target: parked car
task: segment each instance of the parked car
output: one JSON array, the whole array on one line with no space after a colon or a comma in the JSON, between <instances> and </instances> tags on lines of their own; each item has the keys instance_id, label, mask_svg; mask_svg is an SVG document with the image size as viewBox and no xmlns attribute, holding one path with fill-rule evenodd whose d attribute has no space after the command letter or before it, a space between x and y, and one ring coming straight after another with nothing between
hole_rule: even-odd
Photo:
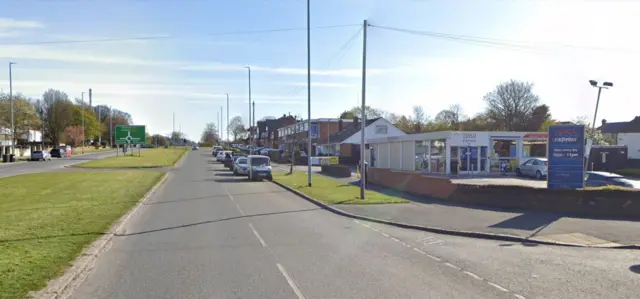
<instances>
[{"instance_id":1,"label":"parked car","mask_svg":"<svg viewBox=\"0 0 640 299\"><path fill-rule=\"evenodd\" d=\"M621 175L613 173L606 172L592 171L586 171L585 174L585 186L590 187L616 186L632 188L640 188L640 183L629 179Z\"/></svg>"},{"instance_id":2,"label":"parked car","mask_svg":"<svg viewBox=\"0 0 640 299\"><path fill-rule=\"evenodd\" d=\"M198 145L193 145L192 148L192 150L199 150L199 149Z\"/></svg>"},{"instance_id":3,"label":"parked car","mask_svg":"<svg viewBox=\"0 0 640 299\"><path fill-rule=\"evenodd\" d=\"M223 150L223 148L219 146L213 146L212 151L212 155L217 156L218 152Z\"/></svg>"},{"instance_id":4,"label":"parked car","mask_svg":"<svg viewBox=\"0 0 640 299\"><path fill-rule=\"evenodd\" d=\"M246 157L247 156L237 155L232 154L232 158L231 161L226 161L225 159L224 166L226 167L230 169L230 170L234 170L235 164L237 160L244 157L245 159Z\"/></svg>"},{"instance_id":5,"label":"parked car","mask_svg":"<svg viewBox=\"0 0 640 299\"><path fill-rule=\"evenodd\" d=\"M247 157L238 157L235 161L233 169L233 174L236 175L248 175Z\"/></svg>"},{"instance_id":6,"label":"parked car","mask_svg":"<svg viewBox=\"0 0 640 299\"><path fill-rule=\"evenodd\" d=\"M521 176L533 177L537 179L544 179L547 175L548 163L546 158L533 158L528 160L522 164L516 169L516 175Z\"/></svg>"},{"instance_id":7,"label":"parked car","mask_svg":"<svg viewBox=\"0 0 640 299\"><path fill-rule=\"evenodd\" d=\"M52 158L51 154L48 151L44 150L42 151L35 151L31 153L31 160L36 161L42 160L43 161L50 161Z\"/></svg>"},{"instance_id":8,"label":"parked car","mask_svg":"<svg viewBox=\"0 0 640 299\"><path fill-rule=\"evenodd\" d=\"M219 151L216 155L216 161L219 162L223 162L224 160L226 152L227 153L231 153L228 151Z\"/></svg>"},{"instance_id":9,"label":"parked car","mask_svg":"<svg viewBox=\"0 0 640 299\"><path fill-rule=\"evenodd\" d=\"M50 151L50 155L51 157L62 158L66 157L65 149L55 148Z\"/></svg>"},{"instance_id":10,"label":"parked car","mask_svg":"<svg viewBox=\"0 0 640 299\"><path fill-rule=\"evenodd\" d=\"M249 173L248 175L250 180L254 181L255 180L266 179L272 182L273 178L272 173L272 169L270 163L270 158L266 156L258 155L251 155L247 157L247 164Z\"/></svg>"},{"instance_id":11,"label":"parked car","mask_svg":"<svg viewBox=\"0 0 640 299\"><path fill-rule=\"evenodd\" d=\"M234 157L232 153L233 152L227 152L224 154L224 158L222 162L224 167L227 168L231 170L233 169Z\"/></svg>"}]
</instances>

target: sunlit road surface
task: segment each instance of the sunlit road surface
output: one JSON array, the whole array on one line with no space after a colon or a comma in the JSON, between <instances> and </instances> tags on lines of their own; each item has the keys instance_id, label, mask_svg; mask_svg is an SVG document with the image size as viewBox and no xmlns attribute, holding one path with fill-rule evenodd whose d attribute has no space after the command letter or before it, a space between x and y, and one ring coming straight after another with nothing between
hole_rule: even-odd
<instances>
[{"instance_id":1,"label":"sunlit road surface","mask_svg":"<svg viewBox=\"0 0 640 299\"><path fill-rule=\"evenodd\" d=\"M269 182L250 182L241 177L233 177L204 150L190 152L179 169L172 171L164 186L148 200L119 232L108 250L101 255L87 276L71 294L71 298L361 298L635 298L640 292L640 275L633 272L635 264L640 264L640 255L636 251L535 246L439 235L356 221L324 211Z\"/></svg>"},{"instance_id":2,"label":"sunlit road surface","mask_svg":"<svg viewBox=\"0 0 640 299\"><path fill-rule=\"evenodd\" d=\"M113 151L90 154L74 156L66 158L54 158L50 161L31 161L7 164L5 165L0 165L0 178L5 177L18 175L22 174L44 172L56 170L68 166L92 160L103 159L109 157L116 156L115 150Z\"/></svg>"}]
</instances>

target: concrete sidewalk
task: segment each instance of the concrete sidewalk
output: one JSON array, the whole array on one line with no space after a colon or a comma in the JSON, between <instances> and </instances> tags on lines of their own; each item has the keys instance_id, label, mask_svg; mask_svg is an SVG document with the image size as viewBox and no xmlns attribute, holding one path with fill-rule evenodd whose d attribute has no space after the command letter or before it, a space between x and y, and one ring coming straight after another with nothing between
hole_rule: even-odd
<instances>
[{"instance_id":1,"label":"concrete sidewalk","mask_svg":"<svg viewBox=\"0 0 640 299\"><path fill-rule=\"evenodd\" d=\"M441 229L515 236L531 240L564 243L586 246L611 247L622 245L640 245L640 221L585 218L580 218L575 216L532 211L525 211L503 210L478 206L473 206L454 204L443 200L416 196L375 185L368 185L370 190L405 198L412 202L408 204L378 205L334 205L334 207L350 213L362 216L403 223ZM350 182L356 186L360 182Z\"/></svg>"}]
</instances>

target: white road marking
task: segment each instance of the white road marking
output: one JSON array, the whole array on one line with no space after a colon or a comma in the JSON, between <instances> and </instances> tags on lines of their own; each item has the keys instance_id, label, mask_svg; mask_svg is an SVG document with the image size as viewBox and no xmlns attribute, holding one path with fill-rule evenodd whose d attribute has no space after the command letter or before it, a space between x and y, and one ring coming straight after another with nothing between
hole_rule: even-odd
<instances>
[{"instance_id":1,"label":"white road marking","mask_svg":"<svg viewBox=\"0 0 640 299\"><path fill-rule=\"evenodd\" d=\"M406 247L411 248L412 246L411 245L406 243L402 243L402 245L404 245Z\"/></svg>"},{"instance_id":2,"label":"white road marking","mask_svg":"<svg viewBox=\"0 0 640 299\"><path fill-rule=\"evenodd\" d=\"M383 232L380 232L383 236L388 237L389 237L389 235Z\"/></svg>"},{"instance_id":3,"label":"white road marking","mask_svg":"<svg viewBox=\"0 0 640 299\"><path fill-rule=\"evenodd\" d=\"M445 242L441 240L436 240L431 242L425 243L423 244L427 245L433 245L443 243Z\"/></svg>"},{"instance_id":4,"label":"white road marking","mask_svg":"<svg viewBox=\"0 0 640 299\"><path fill-rule=\"evenodd\" d=\"M242 216L246 216L246 215L241 207L236 203L236 206Z\"/></svg>"},{"instance_id":5,"label":"white road marking","mask_svg":"<svg viewBox=\"0 0 640 299\"><path fill-rule=\"evenodd\" d=\"M483 279L479 276L471 272L467 271L463 271L463 273L464 273L474 278L474 279L481 280Z\"/></svg>"},{"instance_id":6,"label":"white road marking","mask_svg":"<svg viewBox=\"0 0 640 299\"><path fill-rule=\"evenodd\" d=\"M392 241L400 242L400 240L393 237L390 237L390 239L394 240Z\"/></svg>"},{"instance_id":7,"label":"white road marking","mask_svg":"<svg viewBox=\"0 0 640 299\"><path fill-rule=\"evenodd\" d=\"M379 230L375 228L371 228L372 230L376 232L381 232Z\"/></svg>"},{"instance_id":8,"label":"white road marking","mask_svg":"<svg viewBox=\"0 0 640 299\"><path fill-rule=\"evenodd\" d=\"M251 222L250 224L249 222L249 226L255 235L262 245L263 247L267 247L267 245L266 243L261 237L255 229Z\"/></svg>"},{"instance_id":9,"label":"white road marking","mask_svg":"<svg viewBox=\"0 0 640 299\"><path fill-rule=\"evenodd\" d=\"M425 252L417 248L414 248L414 250L422 254L427 254Z\"/></svg>"},{"instance_id":10,"label":"white road marking","mask_svg":"<svg viewBox=\"0 0 640 299\"><path fill-rule=\"evenodd\" d=\"M460 270L460 267L459 267L447 262L444 263L444 264L449 267L457 270Z\"/></svg>"},{"instance_id":11,"label":"white road marking","mask_svg":"<svg viewBox=\"0 0 640 299\"><path fill-rule=\"evenodd\" d=\"M496 284L491 282L486 282L490 285L504 292L508 292L510 291Z\"/></svg>"},{"instance_id":12,"label":"white road marking","mask_svg":"<svg viewBox=\"0 0 640 299\"><path fill-rule=\"evenodd\" d=\"M427 257L428 257L436 261L441 261L441 259L437 257L427 254L426 253Z\"/></svg>"},{"instance_id":13,"label":"white road marking","mask_svg":"<svg viewBox=\"0 0 640 299\"><path fill-rule=\"evenodd\" d=\"M289 275L285 269L281 264L277 263L276 265L287 281L289 285L293 290L299 299L305 299L305 298L301 291L290 276Z\"/></svg>"},{"instance_id":14,"label":"white road marking","mask_svg":"<svg viewBox=\"0 0 640 299\"><path fill-rule=\"evenodd\" d=\"M525 297L517 294L513 294L516 298L521 299L527 299Z\"/></svg>"}]
</instances>

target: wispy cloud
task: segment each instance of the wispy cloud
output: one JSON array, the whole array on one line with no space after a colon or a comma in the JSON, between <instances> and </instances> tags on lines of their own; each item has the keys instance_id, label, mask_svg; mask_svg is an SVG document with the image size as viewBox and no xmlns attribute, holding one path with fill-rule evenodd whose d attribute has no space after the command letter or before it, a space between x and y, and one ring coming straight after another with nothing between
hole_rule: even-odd
<instances>
[{"instance_id":1,"label":"wispy cloud","mask_svg":"<svg viewBox=\"0 0 640 299\"><path fill-rule=\"evenodd\" d=\"M0 30L19 29L33 29L42 28L45 26L41 23L36 21L20 20L13 19L7 18L0 18Z\"/></svg>"},{"instance_id":2,"label":"wispy cloud","mask_svg":"<svg viewBox=\"0 0 640 299\"><path fill-rule=\"evenodd\" d=\"M341 88L357 88L361 87L361 85L357 83L348 83L326 82L316 82L312 81L311 84L312 87L320 87ZM281 85L294 86L301 86L299 87L307 86L307 82L278 82L277 84Z\"/></svg>"}]
</instances>

